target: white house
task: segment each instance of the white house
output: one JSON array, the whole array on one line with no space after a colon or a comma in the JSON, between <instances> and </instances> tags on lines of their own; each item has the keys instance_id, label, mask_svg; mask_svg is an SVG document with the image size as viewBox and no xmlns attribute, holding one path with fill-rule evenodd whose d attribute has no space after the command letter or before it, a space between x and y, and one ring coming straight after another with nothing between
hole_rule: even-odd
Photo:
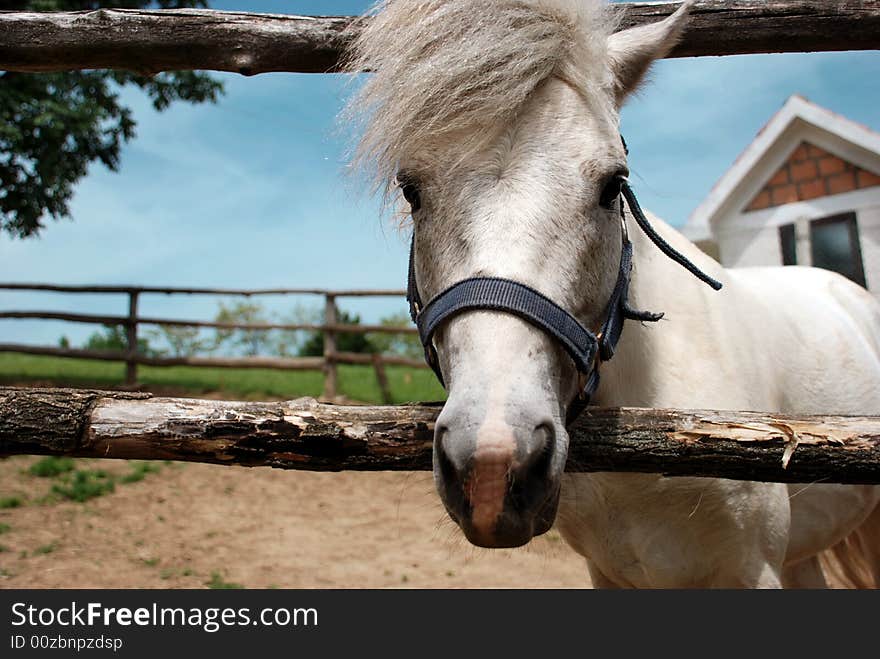
<instances>
[{"instance_id":1,"label":"white house","mask_svg":"<svg viewBox=\"0 0 880 659\"><path fill-rule=\"evenodd\" d=\"M727 267L766 265L812 265L835 270L866 287L880 298L880 134L795 95L777 112L693 212L683 230L688 237Z\"/></svg>"}]
</instances>

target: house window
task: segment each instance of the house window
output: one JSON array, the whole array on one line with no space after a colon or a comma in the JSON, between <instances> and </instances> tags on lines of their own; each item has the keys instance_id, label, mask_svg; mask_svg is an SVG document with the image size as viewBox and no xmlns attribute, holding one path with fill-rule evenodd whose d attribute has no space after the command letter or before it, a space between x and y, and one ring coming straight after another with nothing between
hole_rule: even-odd
<instances>
[{"instance_id":1,"label":"house window","mask_svg":"<svg viewBox=\"0 0 880 659\"><path fill-rule=\"evenodd\" d=\"M779 233L782 261L783 265L797 265L795 226L794 224L787 224L779 227Z\"/></svg>"},{"instance_id":2,"label":"house window","mask_svg":"<svg viewBox=\"0 0 880 659\"><path fill-rule=\"evenodd\" d=\"M862 286L866 286L864 271L859 240L859 236L855 213L851 212L815 220L810 223L810 236L812 260L812 266L833 270L845 276Z\"/></svg>"}]
</instances>

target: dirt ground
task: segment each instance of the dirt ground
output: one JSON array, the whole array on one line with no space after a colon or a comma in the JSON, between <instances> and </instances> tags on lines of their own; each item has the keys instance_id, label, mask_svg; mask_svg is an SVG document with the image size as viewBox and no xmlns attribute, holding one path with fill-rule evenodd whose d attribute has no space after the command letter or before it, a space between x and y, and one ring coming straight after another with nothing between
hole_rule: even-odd
<instances>
[{"instance_id":1,"label":"dirt ground","mask_svg":"<svg viewBox=\"0 0 880 659\"><path fill-rule=\"evenodd\" d=\"M318 473L175 463L163 464L139 482L117 485L115 491L82 503L41 501L53 482L24 472L37 457L13 457L0 461L0 497L19 497L24 505L0 510L0 588L198 588L236 584L250 588L579 588L590 587L585 564L563 541L555 529L522 548L514 550L482 550L471 546L444 513L428 473ZM124 473L131 467L116 461L78 461L78 465Z\"/></svg>"}]
</instances>

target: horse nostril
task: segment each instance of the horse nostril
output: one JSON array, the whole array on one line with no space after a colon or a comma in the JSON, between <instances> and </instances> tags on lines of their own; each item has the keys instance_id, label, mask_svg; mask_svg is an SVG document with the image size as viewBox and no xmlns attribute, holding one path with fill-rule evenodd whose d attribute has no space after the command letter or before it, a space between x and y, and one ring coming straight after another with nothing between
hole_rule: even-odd
<instances>
[{"instance_id":1,"label":"horse nostril","mask_svg":"<svg viewBox=\"0 0 880 659\"><path fill-rule=\"evenodd\" d=\"M554 427L552 423L544 422L535 427L532 434L532 453L526 465L525 471L529 476L536 477L546 477L551 467L556 447L556 435Z\"/></svg>"},{"instance_id":2,"label":"horse nostril","mask_svg":"<svg viewBox=\"0 0 880 659\"><path fill-rule=\"evenodd\" d=\"M533 432L533 438L537 444L555 443L555 431L552 422L543 422L536 426Z\"/></svg>"},{"instance_id":3,"label":"horse nostril","mask_svg":"<svg viewBox=\"0 0 880 659\"><path fill-rule=\"evenodd\" d=\"M546 497L546 486L551 475L556 447L556 434L554 426L551 422L544 422L534 427L523 457L512 481L509 494L509 501L514 510L525 510Z\"/></svg>"},{"instance_id":4,"label":"horse nostril","mask_svg":"<svg viewBox=\"0 0 880 659\"><path fill-rule=\"evenodd\" d=\"M456 484L459 479L458 470L448 453L445 445L445 441L448 435L448 427L442 425L438 425L435 432L436 434L435 440L437 448L436 454L440 473L443 479L447 484L452 485Z\"/></svg>"}]
</instances>

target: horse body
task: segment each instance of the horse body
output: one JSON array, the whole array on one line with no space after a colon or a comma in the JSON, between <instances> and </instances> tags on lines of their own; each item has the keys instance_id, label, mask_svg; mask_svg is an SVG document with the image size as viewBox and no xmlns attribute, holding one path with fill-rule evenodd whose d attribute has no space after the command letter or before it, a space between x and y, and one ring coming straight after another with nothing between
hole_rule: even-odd
<instances>
[{"instance_id":1,"label":"horse body","mask_svg":"<svg viewBox=\"0 0 880 659\"><path fill-rule=\"evenodd\" d=\"M818 269L797 267L726 270L701 253L675 230L654 218L654 224L667 240L704 270L724 282L724 295L714 294L652 249L652 245L633 231L635 262L631 298L639 305L666 312L665 320L655 325L628 324L613 360L604 365L596 402L602 405L670 408L739 409L797 414L879 414L880 406L880 309L871 295L839 275ZM809 559L837 543L859 526L880 502L880 488L872 486L813 484L784 485L701 478L664 478L652 475L570 474L565 479L558 524L566 539L590 561L594 582L647 587L694 585L779 585L785 567Z\"/></svg>"},{"instance_id":2,"label":"horse body","mask_svg":"<svg viewBox=\"0 0 880 659\"><path fill-rule=\"evenodd\" d=\"M654 60L672 48L687 19L687 5L660 23L614 33L615 21L601 3L582 0L387 0L356 39L352 70L376 70L350 107L366 124L359 157L388 191L401 183L414 220L414 269L425 301L462 279L477 276L505 277L532 287L571 313L587 329L600 327L617 278L625 230L634 242L634 265L629 298L632 307L666 313L660 323L627 322L614 358L603 365L594 404L810 413L880 414L880 312L871 296L840 276L804 268L724 270L673 229L657 221L661 235L705 271L725 284L722 292L711 291L656 250L627 217L622 223L615 184L627 171L625 150L619 135L618 109ZM521 546L556 522L569 544L586 558L595 585L649 587L822 585L818 553L836 545L843 564L867 545L840 540L880 523L878 487L784 484L616 473L563 474L567 453L566 412L580 385L570 357L550 335L513 314L473 309L450 318L435 334L434 344L449 397L437 421L434 450L435 483L448 512L472 543L488 547Z\"/></svg>"}]
</instances>

